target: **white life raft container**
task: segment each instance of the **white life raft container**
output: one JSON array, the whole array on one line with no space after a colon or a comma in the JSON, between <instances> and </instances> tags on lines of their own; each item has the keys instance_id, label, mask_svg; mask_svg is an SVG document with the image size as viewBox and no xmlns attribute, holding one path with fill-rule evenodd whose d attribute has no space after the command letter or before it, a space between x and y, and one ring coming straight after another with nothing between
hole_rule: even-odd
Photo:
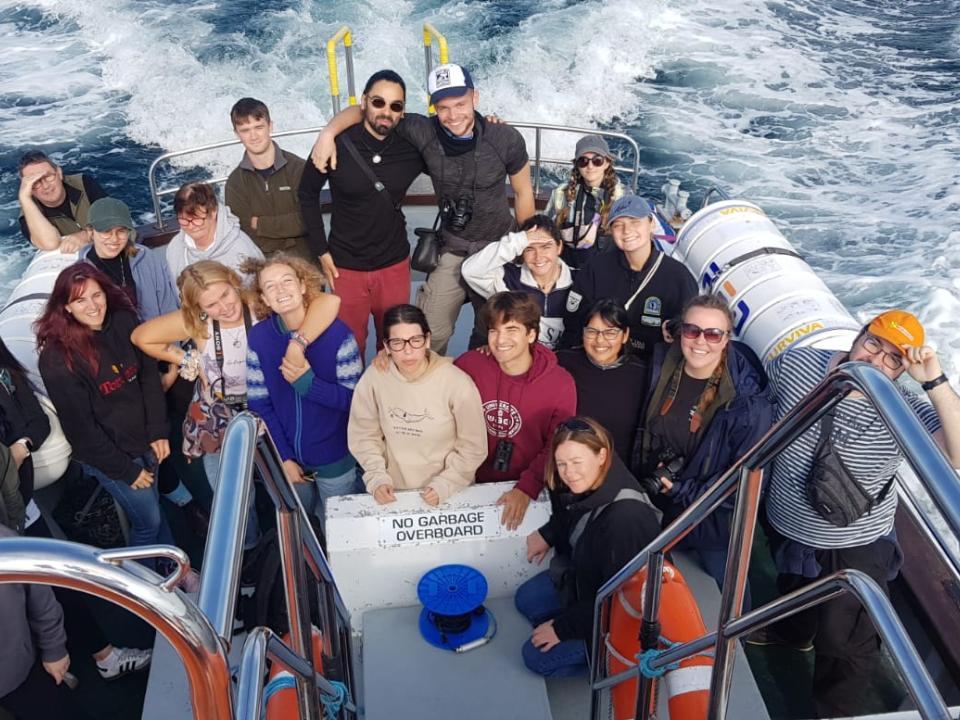
<instances>
[{"instance_id":1,"label":"white life raft container","mask_svg":"<svg viewBox=\"0 0 960 720\"><path fill-rule=\"evenodd\" d=\"M758 206L742 200L728 200L709 205L696 213L682 228L673 247L666 250L675 258L684 263L695 277L702 291L720 294L727 300L734 313L734 337L752 347L766 366L789 347L808 345L830 349L849 349L852 338L861 327Z\"/></svg>"}]
</instances>

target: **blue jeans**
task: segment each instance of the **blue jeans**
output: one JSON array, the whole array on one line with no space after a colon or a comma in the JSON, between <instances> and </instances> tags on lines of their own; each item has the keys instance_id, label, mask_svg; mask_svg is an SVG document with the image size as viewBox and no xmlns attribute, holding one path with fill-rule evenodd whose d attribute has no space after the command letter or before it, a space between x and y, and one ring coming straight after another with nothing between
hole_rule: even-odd
<instances>
[{"instance_id":1,"label":"blue jeans","mask_svg":"<svg viewBox=\"0 0 960 720\"><path fill-rule=\"evenodd\" d=\"M317 477L315 481L294 484L294 488L306 512L313 514L319 521L325 535L325 504L330 497L355 494L363 494L367 491L354 465L346 472L341 475L330 478L323 478Z\"/></svg>"},{"instance_id":2,"label":"blue jeans","mask_svg":"<svg viewBox=\"0 0 960 720\"><path fill-rule=\"evenodd\" d=\"M585 640L564 640L546 652L542 652L528 639L522 647L522 657L527 668L537 674L548 677L572 677L584 675L587 671L587 650ZM563 608L562 602L556 591L548 571L544 571L528 580L518 588L515 597L515 605L518 611L526 617L534 627L558 615Z\"/></svg>"},{"instance_id":3,"label":"blue jeans","mask_svg":"<svg viewBox=\"0 0 960 720\"><path fill-rule=\"evenodd\" d=\"M96 468L82 463L83 471L96 479L99 483L117 502L123 510L130 524L130 546L154 545L158 543L174 545L174 539L166 518L160 506L156 474L154 482L147 488L134 489L126 482L110 478ZM152 452L133 460L140 468L151 467L156 470L155 458ZM151 569L156 569L155 558L140 561Z\"/></svg>"},{"instance_id":4,"label":"blue jeans","mask_svg":"<svg viewBox=\"0 0 960 720\"><path fill-rule=\"evenodd\" d=\"M249 550L257 546L261 534L256 509L254 504L255 486L250 489L250 499L248 504L247 519L243 546L243 550ZM219 476L220 452L203 454L202 458L203 466L209 482L214 491L217 487Z\"/></svg>"}]
</instances>

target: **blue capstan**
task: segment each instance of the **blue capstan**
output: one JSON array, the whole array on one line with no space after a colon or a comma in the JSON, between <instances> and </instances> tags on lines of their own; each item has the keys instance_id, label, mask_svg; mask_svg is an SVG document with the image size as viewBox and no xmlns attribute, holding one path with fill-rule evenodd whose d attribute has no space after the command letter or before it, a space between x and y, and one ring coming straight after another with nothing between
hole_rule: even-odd
<instances>
[{"instance_id":1,"label":"blue capstan","mask_svg":"<svg viewBox=\"0 0 960 720\"><path fill-rule=\"evenodd\" d=\"M436 567L425 574L418 583L418 598L424 606L419 619L419 628L425 640L436 647L453 651L462 651L465 646L480 640L486 636L491 626L491 618L483 603L487 596L488 586L482 573L467 565L451 564Z\"/></svg>"}]
</instances>

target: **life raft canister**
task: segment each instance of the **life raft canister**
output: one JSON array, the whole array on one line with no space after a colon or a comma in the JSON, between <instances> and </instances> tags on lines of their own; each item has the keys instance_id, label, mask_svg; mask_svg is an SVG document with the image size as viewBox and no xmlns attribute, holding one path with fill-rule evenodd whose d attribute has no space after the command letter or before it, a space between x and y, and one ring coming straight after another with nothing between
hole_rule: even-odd
<instances>
[{"instance_id":1,"label":"life raft canister","mask_svg":"<svg viewBox=\"0 0 960 720\"><path fill-rule=\"evenodd\" d=\"M299 708L295 683L295 677L288 667L274 659L268 677L268 696L266 700L266 720L288 720L299 717ZM311 627L312 633L312 643L313 661L316 671L322 674L322 635L316 627ZM290 634L286 633L281 639L290 647ZM271 690L271 684L275 688L279 685L279 689Z\"/></svg>"},{"instance_id":2,"label":"life raft canister","mask_svg":"<svg viewBox=\"0 0 960 720\"><path fill-rule=\"evenodd\" d=\"M611 605L610 616L610 631L605 640L607 665L610 676L637 665L635 659L640 651L641 610L646 574L643 568L619 590ZM673 720L697 720L707 717L713 658L699 655L683 659L678 668L667 672L664 677L668 697L669 717ZM671 564L665 563L663 567L660 610L661 636L674 643L683 643L704 635L706 628L692 592L679 571ZM617 684L612 690L613 717L617 720L631 720L635 718L638 687L636 679Z\"/></svg>"}]
</instances>

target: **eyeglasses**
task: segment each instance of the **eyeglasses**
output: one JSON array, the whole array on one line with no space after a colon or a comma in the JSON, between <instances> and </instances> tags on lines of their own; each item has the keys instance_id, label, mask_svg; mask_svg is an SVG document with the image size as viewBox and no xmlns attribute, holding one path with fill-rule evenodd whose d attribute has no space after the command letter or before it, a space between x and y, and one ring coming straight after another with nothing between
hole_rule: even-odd
<instances>
[{"instance_id":1,"label":"eyeglasses","mask_svg":"<svg viewBox=\"0 0 960 720\"><path fill-rule=\"evenodd\" d=\"M623 330L619 328L613 328L599 329L591 327L585 327L583 330L583 338L589 340L595 340L600 336L607 340L611 341L616 339L622 334Z\"/></svg>"},{"instance_id":2,"label":"eyeglasses","mask_svg":"<svg viewBox=\"0 0 960 720\"><path fill-rule=\"evenodd\" d=\"M202 226L209 216L209 213L202 216L192 216L178 215L177 217L178 223L182 226L191 226L198 227Z\"/></svg>"},{"instance_id":3,"label":"eyeglasses","mask_svg":"<svg viewBox=\"0 0 960 720\"><path fill-rule=\"evenodd\" d=\"M603 166L607 161L605 157L597 155L592 157L582 156L576 159L576 164L578 168L586 168L587 166L592 164L593 166L598 168Z\"/></svg>"},{"instance_id":4,"label":"eyeglasses","mask_svg":"<svg viewBox=\"0 0 960 720\"><path fill-rule=\"evenodd\" d=\"M51 172L45 174L36 180L35 184L50 185L54 184L58 179L56 172Z\"/></svg>"},{"instance_id":5,"label":"eyeglasses","mask_svg":"<svg viewBox=\"0 0 960 720\"><path fill-rule=\"evenodd\" d=\"M903 366L903 358L899 353L891 352L884 349L882 343L876 338L871 335L865 335L862 344L863 348L871 355L881 354L883 364L891 370L900 370Z\"/></svg>"},{"instance_id":6,"label":"eyeglasses","mask_svg":"<svg viewBox=\"0 0 960 720\"><path fill-rule=\"evenodd\" d=\"M376 109L383 109L388 103L384 98L377 96L373 96L369 98L370 104ZM394 101L389 103L389 107L392 112L397 113L403 112L405 106L403 101Z\"/></svg>"},{"instance_id":7,"label":"eyeglasses","mask_svg":"<svg viewBox=\"0 0 960 720\"><path fill-rule=\"evenodd\" d=\"M595 435L597 434L593 427L583 420L577 417L572 417L563 421L556 426L555 435L562 431L575 432L586 432Z\"/></svg>"},{"instance_id":8,"label":"eyeglasses","mask_svg":"<svg viewBox=\"0 0 960 720\"><path fill-rule=\"evenodd\" d=\"M719 328L702 328L697 325L689 323L680 323L680 332L685 339L692 340L699 338L701 334L708 343L716 344L722 341L729 333Z\"/></svg>"},{"instance_id":9,"label":"eyeglasses","mask_svg":"<svg viewBox=\"0 0 960 720\"><path fill-rule=\"evenodd\" d=\"M394 338L388 339L385 343L390 350L396 352L403 351L408 343L412 349L419 349L424 347L427 338L423 333L409 338Z\"/></svg>"}]
</instances>

